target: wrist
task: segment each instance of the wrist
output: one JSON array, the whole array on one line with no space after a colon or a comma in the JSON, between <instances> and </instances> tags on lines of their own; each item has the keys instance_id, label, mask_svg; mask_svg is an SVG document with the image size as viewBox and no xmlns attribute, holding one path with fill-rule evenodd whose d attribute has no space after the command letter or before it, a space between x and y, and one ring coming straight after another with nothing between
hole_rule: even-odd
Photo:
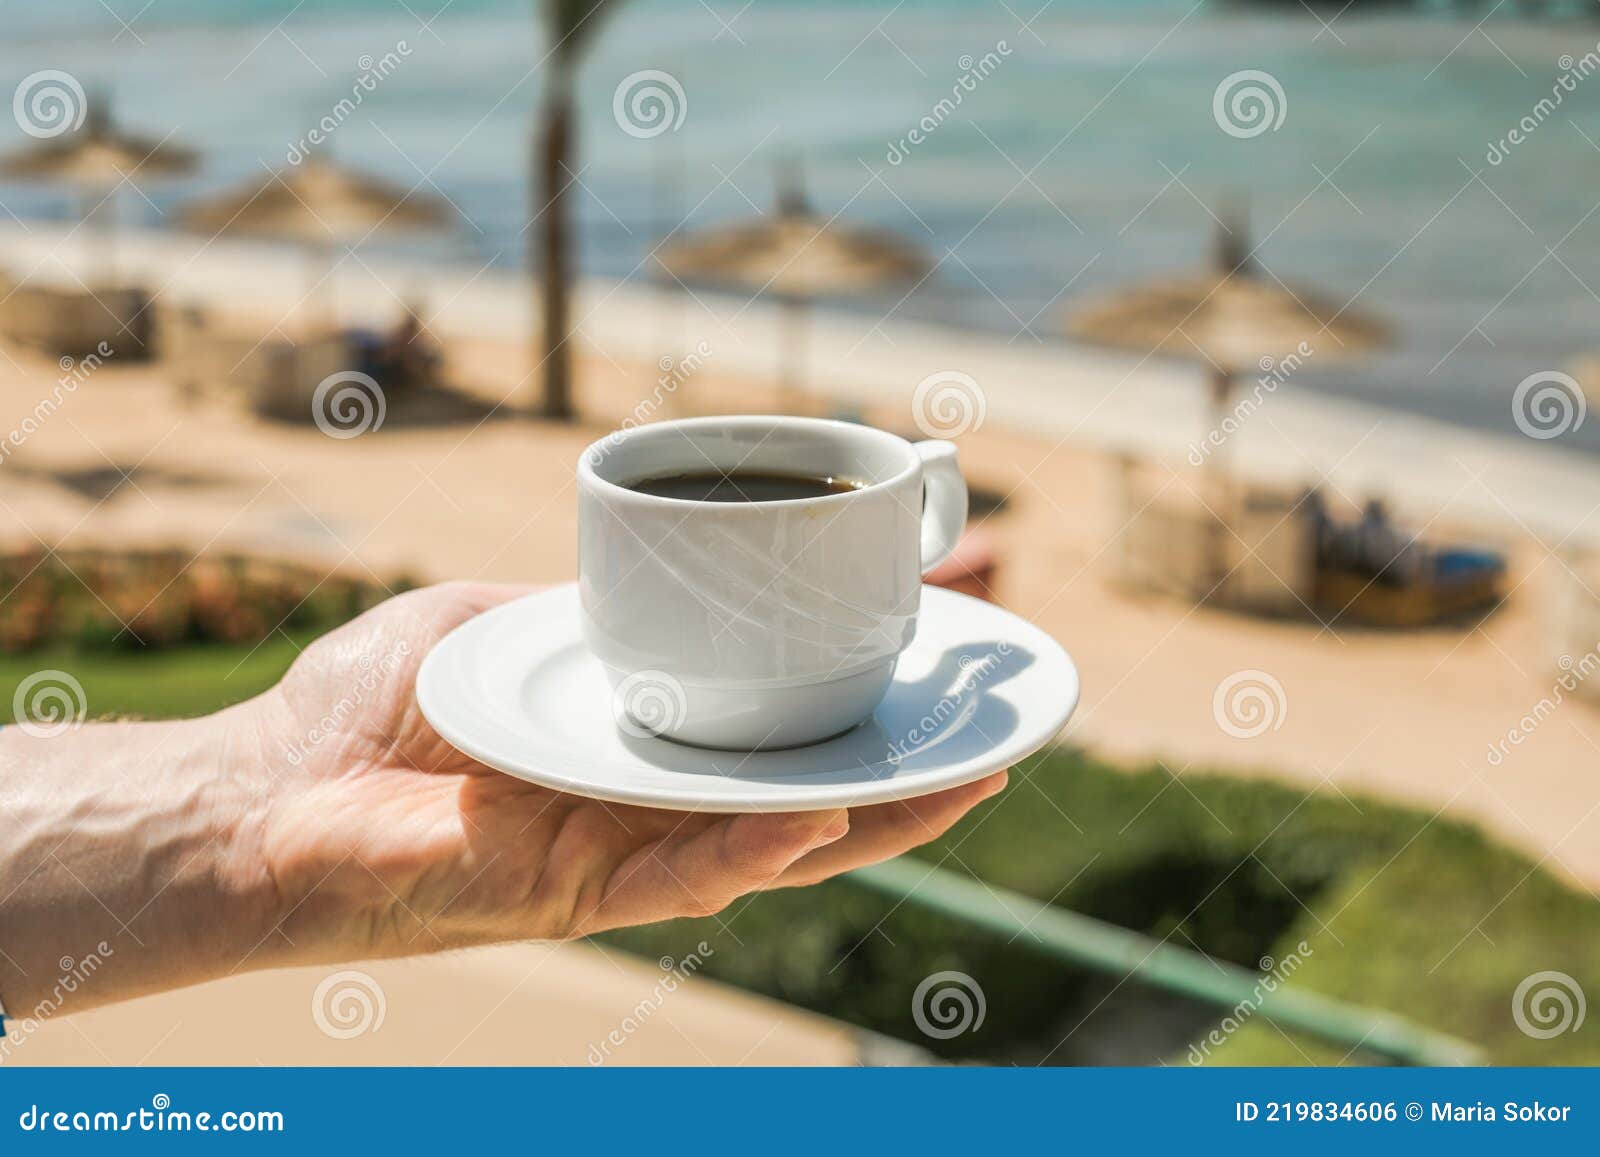
<instances>
[{"instance_id":1,"label":"wrist","mask_svg":"<svg viewBox=\"0 0 1600 1157\"><path fill-rule=\"evenodd\" d=\"M259 840L268 776L262 754L259 709L252 702L200 720L160 723L103 723L45 736L12 726L0 733L0 806L11 830L0 854L0 996L13 1017L68 1011L212 978L266 962L254 957L274 950L272 931L282 911L271 877L254 851Z\"/></svg>"}]
</instances>

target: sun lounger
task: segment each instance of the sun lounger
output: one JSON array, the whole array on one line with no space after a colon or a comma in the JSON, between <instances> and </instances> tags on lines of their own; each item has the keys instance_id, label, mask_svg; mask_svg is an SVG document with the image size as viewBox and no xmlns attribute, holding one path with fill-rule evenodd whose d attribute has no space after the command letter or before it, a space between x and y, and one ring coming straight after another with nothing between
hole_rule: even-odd
<instances>
[{"instance_id":1,"label":"sun lounger","mask_svg":"<svg viewBox=\"0 0 1600 1157\"><path fill-rule=\"evenodd\" d=\"M149 296L139 288L85 288L24 284L9 290L0 304L0 334L13 342L52 354L80 358L93 354L104 357L108 348L119 358L129 359L150 356L150 326Z\"/></svg>"},{"instance_id":2,"label":"sun lounger","mask_svg":"<svg viewBox=\"0 0 1600 1157\"><path fill-rule=\"evenodd\" d=\"M1170 473L1129 459L1119 465L1115 489L1113 557L1118 582L1129 588L1201 601L1248 613L1277 616L1304 614L1311 597L1314 579L1315 531L1297 507L1300 491L1242 483L1201 493L1208 480L1176 481Z\"/></svg>"},{"instance_id":3,"label":"sun lounger","mask_svg":"<svg viewBox=\"0 0 1600 1157\"><path fill-rule=\"evenodd\" d=\"M163 360L180 392L188 396L223 398L241 402L257 413L284 421L311 422L316 388L331 375L357 369L357 356L345 334L326 330L295 337L276 330L265 334L222 322L197 310L176 310L162 316Z\"/></svg>"},{"instance_id":4,"label":"sun lounger","mask_svg":"<svg viewBox=\"0 0 1600 1157\"><path fill-rule=\"evenodd\" d=\"M1332 615L1340 623L1389 628L1416 628L1459 619L1490 609L1498 602L1505 571L1504 559L1492 552L1464 548L1420 549L1403 576L1397 580L1384 566L1355 566L1337 563L1318 569L1316 599L1320 609Z\"/></svg>"},{"instance_id":5,"label":"sun lounger","mask_svg":"<svg viewBox=\"0 0 1600 1157\"><path fill-rule=\"evenodd\" d=\"M1306 613L1315 581L1315 530L1301 507L1302 491L1248 484L1242 485L1228 506L1229 525L1222 528L1225 571L1218 588L1216 601L1229 608L1265 615L1300 615Z\"/></svg>"},{"instance_id":6,"label":"sun lounger","mask_svg":"<svg viewBox=\"0 0 1600 1157\"><path fill-rule=\"evenodd\" d=\"M1372 502L1358 522L1342 522L1328 515L1318 494L1237 481L1205 491L1156 468L1130 459L1119 464L1115 487L1118 530L1112 543L1117 580L1129 588L1172 595L1252 614L1316 617L1342 624L1414 629L1490 610L1499 599L1505 573L1505 561L1495 552L1459 547L1437 548L1416 541L1389 521L1381 503Z\"/></svg>"}]
</instances>

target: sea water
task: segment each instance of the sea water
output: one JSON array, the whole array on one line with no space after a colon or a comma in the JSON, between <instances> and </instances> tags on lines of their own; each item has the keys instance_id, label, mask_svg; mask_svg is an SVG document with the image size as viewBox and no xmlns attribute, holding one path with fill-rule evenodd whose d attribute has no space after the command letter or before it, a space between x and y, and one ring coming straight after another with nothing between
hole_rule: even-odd
<instances>
[{"instance_id":1,"label":"sea water","mask_svg":"<svg viewBox=\"0 0 1600 1157\"><path fill-rule=\"evenodd\" d=\"M575 208L583 270L612 277L647 277L649 248L662 233L750 214L771 204L777 163L796 157L815 208L899 231L926 247L938 271L903 302L899 293L850 306L1003 333L1018 343L1058 343L1065 309L1116 286L1204 263L1227 197L1247 200L1260 260L1274 275L1395 323L1396 349L1355 367L1301 366L1293 383L1516 436L1510 400L1519 382L1600 343L1600 75L1579 79L1554 109L1536 110L1600 38L1600 20L1525 18L1385 5L1313 17L1296 5L1254 8L1173 0L919 0L896 7L892 0L638 0L615 4L583 57ZM291 0L61 0L6 8L0 96L37 69L59 68L112 95L125 122L202 146L209 164L195 180L123 199L126 215L154 224L176 200L285 163L311 127L333 121L320 148L337 159L448 194L469 222L443 255L512 266L525 262L530 131L547 70L534 0L331 0L297 7ZM682 89L682 123L657 135L625 131L614 111L619 84L647 69L666 71ZM1265 72L1283 91L1269 128L1230 133L1219 123L1215 93L1229 76ZM64 215L69 203L47 192L0 184L0 201L15 215ZM1561 440L1600 452L1600 418ZM341 107L387 58L399 63Z\"/></svg>"}]
</instances>

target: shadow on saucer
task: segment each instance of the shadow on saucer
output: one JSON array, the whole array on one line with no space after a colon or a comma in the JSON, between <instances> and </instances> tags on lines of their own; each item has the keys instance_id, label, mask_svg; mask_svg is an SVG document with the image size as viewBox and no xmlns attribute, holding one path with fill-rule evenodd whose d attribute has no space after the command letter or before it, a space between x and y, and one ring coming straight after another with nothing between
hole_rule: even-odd
<instances>
[{"instance_id":1,"label":"shadow on saucer","mask_svg":"<svg viewBox=\"0 0 1600 1157\"><path fill-rule=\"evenodd\" d=\"M800 776L817 783L858 782L865 776L880 780L942 768L982 756L1010 739L1020 723L1016 709L993 691L1035 663L1035 655L1025 647L1009 642L968 641L946 650L928 673L914 681L897 678L872 716L850 731L817 743L781 750L746 752L695 747L660 738L620 736L625 747L638 760L671 772L729 777L756 782L791 782Z\"/></svg>"}]
</instances>

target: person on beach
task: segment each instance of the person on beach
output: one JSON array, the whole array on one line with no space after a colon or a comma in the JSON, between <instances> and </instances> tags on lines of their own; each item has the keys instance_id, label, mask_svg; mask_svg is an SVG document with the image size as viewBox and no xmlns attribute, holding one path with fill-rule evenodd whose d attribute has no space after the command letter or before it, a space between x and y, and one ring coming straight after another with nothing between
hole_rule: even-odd
<instances>
[{"instance_id":1,"label":"person on beach","mask_svg":"<svg viewBox=\"0 0 1600 1157\"><path fill-rule=\"evenodd\" d=\"M1364 505L1360 519L1352 524L1342 524L1331 517L1320 489L1312 488L1306 492L1300 503L1312 528L1318 552L1318 566L1327 569L1339 569L1361 574L1389 586L1407 586L1423 580L1427 574L1429 558L1426 548L1394 524L1386 504L1377 499L1369 499Z\"/></svg>"},{"instance_id":2,"label":"person on beach","mask_svg":"<svg viewBox=\"0 0 1600 1157\"><path fill-rule=\"evenodd\" d=\"M387 391L402 391L436 384L442 357L436 344L428 333L415 306L408 306L400 321L391 329L382 334L364 330L353 330L351 336L360 351L362 370Z\"/></svg>"},{"instance_id":3,"label":"person on beach","mask_svg":"<svg viewBox=\"0 0 1600 1157\"><path fill-rule=\"evenodd\" d=\"M279 685L256 698L200 719L175 722L107 722L52 734L16 726L0 729L0 806L8 831L0 846L0 1003L20 1017L53 989L63 962L106 944L97 971L73 991L65 1013L260 968L409 955L510 940L566 940L621 926L714 913L751 891L809 884L901 853L936 837L1006 784L1006 773L908 802L793 814L709 815L614 805L563 794L493 771L452 748L423 720L412 693L416 670L431 645L459 623L532 588L454 582L401 594L308 646ZM388 656L381 679L371 678L375 655Z\"/></svg>"}]
</instances>

